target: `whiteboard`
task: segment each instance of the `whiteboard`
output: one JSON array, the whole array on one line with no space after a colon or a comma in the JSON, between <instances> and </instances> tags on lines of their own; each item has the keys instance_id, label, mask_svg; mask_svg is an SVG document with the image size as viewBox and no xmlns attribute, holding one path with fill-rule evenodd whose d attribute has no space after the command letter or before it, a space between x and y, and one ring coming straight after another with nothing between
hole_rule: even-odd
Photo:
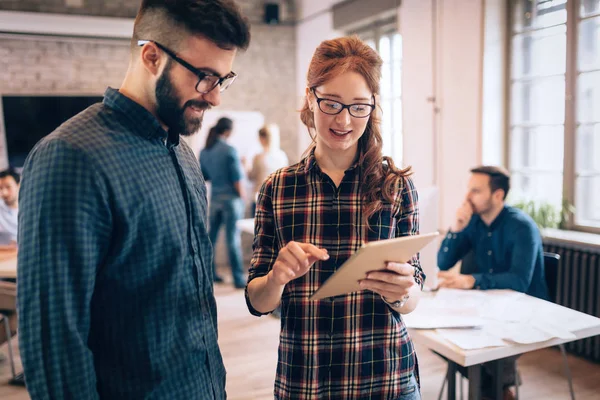
<instances>
[{"instance_id":1,"label":"whiteboard","mask_svg":"<svg viewBox=\"0 0 600 400\"><path fill-rule=\"evenodd\" d=\"M200 152L205 146L206 138L211 127L213 127L221 117L225 117L230 118L233 122L233 131L227 142L231 145L238 151L240 158L244 157L251 162L254 155L258 154L262 149L258 137L258 131L265 123L264 115L260 112L246 111L210 110L205 112L202 126L199 132L193 136L184 138L198 158Z\"/></svg>"}]
</instances>

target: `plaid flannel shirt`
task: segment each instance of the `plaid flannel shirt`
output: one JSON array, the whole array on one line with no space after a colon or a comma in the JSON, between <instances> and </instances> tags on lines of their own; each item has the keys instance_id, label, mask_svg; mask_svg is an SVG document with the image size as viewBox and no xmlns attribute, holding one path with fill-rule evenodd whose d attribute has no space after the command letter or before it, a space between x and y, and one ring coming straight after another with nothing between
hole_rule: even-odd
<instances>
[{"instance_id":1,"label":"plaid flannel shirt","mask_svg":"<svg viewBox=\"0 0 600 400\"><path fill-rule=\"evenodd\" d=\"M318 167L313 152L298 164L279 170L266 179L259 194L256 212L254 250L249 280L267 275L276 260L279 250L291 241L306 242L327 249L330 257L327 261L317 261L306 275L287 284L281 298L281 328L279 354L274 393L276 399L396 399L408 390L412 374L418 378L417 358L411 341L400 314L389 307L377 293L363 291L316 301L308 301L309 296L343 264L364 242L418 234L417 193L410 178L404 178L393 203L384 202L383 209L370 218L370 230L365 230L362 219L360 179L361 168L356 164L347 170L339 187ZM425 277L416 255L410 263L417 268L415 278L421 285ZM253 315L262 315L253 308L247 296L247 305Z\"/></svg>"}]
</instances>

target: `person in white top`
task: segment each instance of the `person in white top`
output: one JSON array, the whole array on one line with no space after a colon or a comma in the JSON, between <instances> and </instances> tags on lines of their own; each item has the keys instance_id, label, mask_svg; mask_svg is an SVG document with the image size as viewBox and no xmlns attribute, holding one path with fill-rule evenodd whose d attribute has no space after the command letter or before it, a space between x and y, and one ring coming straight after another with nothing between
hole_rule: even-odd
<instances>
[{"instance_id":1,"label":"person in white top","mask_svg":"<svg viewBox=\"0 0 600 400\"><path fill-rule=\"evenodd\" d=\"M289 165L287 156L280 148L280 134L278 125L272 123L264 126L259 130L259 139L260 143L263 148L262 152L254 156L250 170L248 172L248 179L252 181L254 189L253 192L252 215L254 216L257 195L265 179L272 173L279 169Z\"/></svg>"},{"instance_id":2,"label":"person in white top","mask_svg":"<svg viewBox=\"0 0 600 400\"><path fill-rule=\"evenodd\" d=\"M0 197L3 199L0 202L0 247L11 246L15 246L17 242L18 222L18 197L20 185L20 174L13 169L10 168L0 173Z\"/></svg>"}]
</instances>

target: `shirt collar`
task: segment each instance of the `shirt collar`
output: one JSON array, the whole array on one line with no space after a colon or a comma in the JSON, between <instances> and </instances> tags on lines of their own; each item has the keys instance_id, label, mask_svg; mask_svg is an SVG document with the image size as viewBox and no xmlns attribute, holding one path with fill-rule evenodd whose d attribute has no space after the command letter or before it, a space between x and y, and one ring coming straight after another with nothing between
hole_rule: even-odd
<instances>
[{"instance_id":1,"label":"shirt collar","mask_svg":"<svg viewBox=\"0 0 600 400\"><path fill-rule=\"evenodd\" d=\"M304 165L304 169L305 173L309 173L313 168L318 172L321 173L322 171L317 162L316 158L314 154L315 150L314 145L307 157L305 157L303 161ZM360 164L364 154L360 153L362 154L357 158L357 160L344 172L347 173L356 169Z\"/></svg>"},{"instance_id":2,"label":"shirt collar","mask_svg":"<svg viewBox=\"0 0 600 400\"><path fill-rule=\"evenodd\" d=\"M167 142L170 147L179 145L179 134L177 134L165 131L156 117L145 108L136 102L121 93L118 90L108 87L105 92L103 102L105 106L119 113L124 117L131 122L132 132L147 139L160 139Z\"/></svg>"},{"instance_id":3,"label":"shirt collar","mask_svg":"<svg viewBox=\"0 0 600 400\"><path fill-rule=\"evenodd\" d=\"M503 219L504 219L508 212L508 206L504 205L503 209L501 211L491 224L489 227L490 230L495 230L501 223Z\"/></svg>"}]
</instances>

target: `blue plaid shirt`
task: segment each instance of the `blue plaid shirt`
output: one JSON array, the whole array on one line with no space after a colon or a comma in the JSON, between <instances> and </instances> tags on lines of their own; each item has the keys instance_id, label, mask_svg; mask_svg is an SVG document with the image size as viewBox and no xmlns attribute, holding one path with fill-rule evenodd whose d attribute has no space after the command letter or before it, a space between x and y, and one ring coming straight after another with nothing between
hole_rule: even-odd
<instances>
[{"instance_id":1,"label":"blue plaid shirt","mask_svg":"<svg viewBox=\"0 0 600 400\"><path fill-rule=\"evenodd\" d=\"M225 372L217 341L217 317L210 272L212 249L206 230L206 189L198 162L190 148L175 135L168 134L152 114L114 89L107 89L103 103L94 105L68 121L36 145L25 162L20 195L18 277L19 340L27 387L33 399L225 399Z\"/></svg>"}]
</instances>

